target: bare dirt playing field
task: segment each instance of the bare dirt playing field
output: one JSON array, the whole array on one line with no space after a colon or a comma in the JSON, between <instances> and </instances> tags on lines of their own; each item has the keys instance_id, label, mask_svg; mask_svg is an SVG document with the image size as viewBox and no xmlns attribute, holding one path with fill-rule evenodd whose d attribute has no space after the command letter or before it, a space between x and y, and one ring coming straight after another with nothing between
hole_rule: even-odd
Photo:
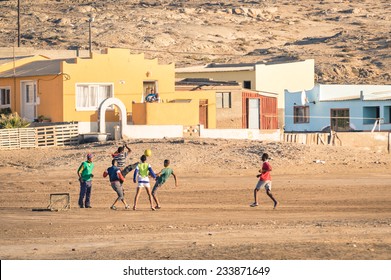
<instances>
[{"instance_id":1,"label":"bare dirt playing field","mask_svg":"<svg viewBox=\"0 0 391 280\"><path fill-rule=\"evenodd\" d=\"M179 140L149 140L129 142L134 162L147 147L152 149L153 153L149 160L155 171L160 171L164 159L169 157L179 180L179 188L174 187L174 179L170 179L158 193L162 204L162 209L153 212L149 209L146 193L142 192L139 203L138 211L120 209L116 211L108 209L116 197L107 180L102 177L103 170L110 165L110 155L120 143L91 144L74 147L5 151L0 151L0 258L4 260L19 259L273 259L281 260L326 259L391 259L391 155L344 147L314 146L268 142L228 140ZM261 206L254 208L248 206L253 201L252 194L257 179L256 175L261 163L260 155L267 151L272 157L273 192L279 203L277 209L273 211L271 200L262 192L260 196ZM78 209L77 202L79 188L76 172L78 166L85 158L87 152L94 153L95 166L91 209ZM70 192L72 209L58 212L36 212L31 209L48 206L49 193ZM125 183L127 202L132 202L136 190L129 174Z\"/></svg>"}]
</instances>

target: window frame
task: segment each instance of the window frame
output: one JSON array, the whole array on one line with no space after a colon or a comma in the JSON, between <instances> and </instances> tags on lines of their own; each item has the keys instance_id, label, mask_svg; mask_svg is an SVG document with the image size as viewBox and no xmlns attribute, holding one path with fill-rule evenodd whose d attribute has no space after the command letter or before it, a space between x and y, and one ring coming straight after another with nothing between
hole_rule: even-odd
<instances>
[{"instance_id":1,"label":"window frame","mask_svg":"<svg viewBox=\"0 0 391 280\"><path fill-rule=\"evenodd\" d=\"M75 105L76 111L96 111L99 109L99 105L104 99L99 102L100 98L101 91L101 87L105 86L109 86L111 91L111 95L107 98L113 98L114 96L114 83L108 83L76 83L75 88ZM98 91L96 94L96 99L95 101L97 105L96 106L82 107L78 106L78 88L82 86L87 86L88 88L88 94L90 94L90 89L94 87L98 89ZM108 106L108 110L114 110L114 106L110 106L109 108Z\"/></svg>"},{"instance_id":2,"label":"window frame","mask_svg":"<svg viewBox=\"0 0 391 280\"><path fill-rule=\"evenodd\" d=\"M363 125L372 125L374 124L376 120L380 119L380 106L363 106ZM364 118L365 115L368 115L369 113L369 115L373 114L376 116L369 118Z\"/></svg>"},{"instance_id":3,"label":"window frame","mask_svg":"<svg viewBox=\"0 0 391 280\"><path fill-rule=\"evenodd\" d=\"M252 81L250 80L243 80L243 88L245 89L249 89L251 90L252 85Z\"/></svg>"},{"instance_id":4,"label":"window frame","mask_svg":"<svg viewBox=\"0 0 391 280\"><path fill-rule=\"evenodd\" d=\"M216 108L219 109L231 109L232 107L232 93L230 92L224 91L220 91L222 92L216 92ZM228 95L228 104L227 106L225 101L224 101ZM218 96L219 95L221 96Z\"/></svg>"},{"instance_id":5,"label":"window frame","mask_svg":"<svg viewBox=\"0 0 391 280\"><path fill-rule=\"evenodd\" d=\"M350 130L350 108L331 108L330 111L330 130L336 131L336 132L340 131L341 132ZM348 117L333 116L333 112L341 112L344 111L348 113ZM342 126L338 126L338 122L341 122L341 119L346 119L347 117L347 126L345 125ZM337 125L333 124L337 121Z\"/></svg>"},{"instance_id":6,"label":"window frame","mask_svg":"<svg viewBox=\"0 0 391 280\"><path fill-rule=\"evenodd\" d=\"M308 106L294 106L293 109L293 120L294 124L303 124L310 123L310 107ZM300 116L297 111L300 109L304 109L303 114L304 115Z\"/></svg>"},{"instance_id":7,"label":"window frame","mask_svg":"<svg viewBox=\"0 0 391 280\"><path fill-rule=\"evenodd\" d=\"M6 108L11 108L11 87L7 86L0 86L0 107L1 109ZM2 95L2 92L4 89L5 95L8 90L8 98L7 98L9 102L10 103L5 104L1 104L3 103Z\"/></svg>"}]
</instances>

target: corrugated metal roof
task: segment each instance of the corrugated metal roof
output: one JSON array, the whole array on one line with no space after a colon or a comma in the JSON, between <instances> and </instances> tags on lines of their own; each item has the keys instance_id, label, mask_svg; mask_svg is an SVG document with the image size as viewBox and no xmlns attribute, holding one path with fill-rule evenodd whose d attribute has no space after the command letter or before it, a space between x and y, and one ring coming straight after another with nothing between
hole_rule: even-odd
<instances>
[{"instance_id":1,"label":"corrugated metal roof","mask_svg":"<svg viewBox=\"0 0 391 280\"><path fill-rule=\"evenodd\" d=\"M12 57L3 57L5 58L0 58L0 65L6 64L14 61L14 58ZM21 56L15 57L15 61L17 61L25 58L32 57L33 57L33 55L29 55L27 56Z\"/></svg>"},{"instance_id":2,"label":"corrugated metal roof","mask_svg":"<svg viewBox=\"0 0 391 280\"><path fill-rule=\"evenodd\" d=\"M58 60L48 60L36 61L20 66L15 69L15 76L13 69L5 71L0 73L0 78L23 77L36 76L53 75L57 75L61 73L61 62L64 61L71 63L75 61L74 59L64 60L63 58Z\"/></svg>"},{"instance_id":3,"label":"corrugated metal roof","mask_svg":"<svg viewBox=\"0 0 391 280\"><path fill-rule=\"evenodd\" d=\"M176 85L186 85L205 86L239 86L239 83L235 81L217 81L206 78L186 78L175 82Z\"/></svg>"},{"instance_id":4,"label":"corrugated metal roof","mask_svg":"<svg viewBox=\"0 0 391 280\"><path fill-rule=\"evenodd\" d=\"M181 68L177 68L176 67L175 72L180 73L186 73L207 72L222 72L243 71L254 71L255 69L255 64L252 64L244 63L242 64L210 64L206 65L189 67Z\"/></svg>"}]
</instances>

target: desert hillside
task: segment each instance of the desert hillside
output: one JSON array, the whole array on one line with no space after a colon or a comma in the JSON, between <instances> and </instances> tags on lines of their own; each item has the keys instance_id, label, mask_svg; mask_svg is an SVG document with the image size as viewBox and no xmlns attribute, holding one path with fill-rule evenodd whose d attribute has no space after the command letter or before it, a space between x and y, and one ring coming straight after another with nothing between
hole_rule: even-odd
<instances>
[{"instance_id":1,"label":"desert hillside","mask_svg":"<svg viewBox=\"0 0 391 280\"><path fill-rule=\"evenodd\" d=\"M129 48L136 53L144 52L147 58L158 58L161 63L175 63L178 67L210 63L267 62L281 62L314 58L316 63L316 81L322 83L391 84L391 38L390 34L391 18L391 2L387 0L280 0L260 0L256 1L238 0L233 1L165 0L100 0L96 1L78 0L23 0L20 7L21 45L38 49L88 49L88 19L93 17L92 28L92 42L94 51L109 47ZM17 39L17 1L0 0L0 47L12 47Z\"/></svg>"}]
</instances>

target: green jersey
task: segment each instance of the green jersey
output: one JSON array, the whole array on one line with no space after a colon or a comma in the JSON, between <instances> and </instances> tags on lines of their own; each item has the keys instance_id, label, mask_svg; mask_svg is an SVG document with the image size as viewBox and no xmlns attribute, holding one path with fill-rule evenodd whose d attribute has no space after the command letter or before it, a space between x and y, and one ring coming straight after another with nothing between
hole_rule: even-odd
<instances>
[{"instance_id":1,"label":"green jersey","mask_svg":"<svg viewBox=\"0 0 391 280\"><path fill-rule=\"evenodd\" d=\"M92 171L94 167L94 165L92 162L86 161L84 163L83 161L78 170L78 172L79 174L81 170L81 179L84 181L91 181L92 177Z\"/></svg>"},{"instance_id":2,"label":"green jersey","mask_svg":"<svg viewBox=\"0 0 391 280\"><path fill-rule=\"evenodd\" d=\"M166 182L170 175L174 173L173 169L169 168L171 167L167 167L163 169L162 168L161 174L158 179L157 182L160 184L164 184Z\"/></svg>"}]
</instances>

